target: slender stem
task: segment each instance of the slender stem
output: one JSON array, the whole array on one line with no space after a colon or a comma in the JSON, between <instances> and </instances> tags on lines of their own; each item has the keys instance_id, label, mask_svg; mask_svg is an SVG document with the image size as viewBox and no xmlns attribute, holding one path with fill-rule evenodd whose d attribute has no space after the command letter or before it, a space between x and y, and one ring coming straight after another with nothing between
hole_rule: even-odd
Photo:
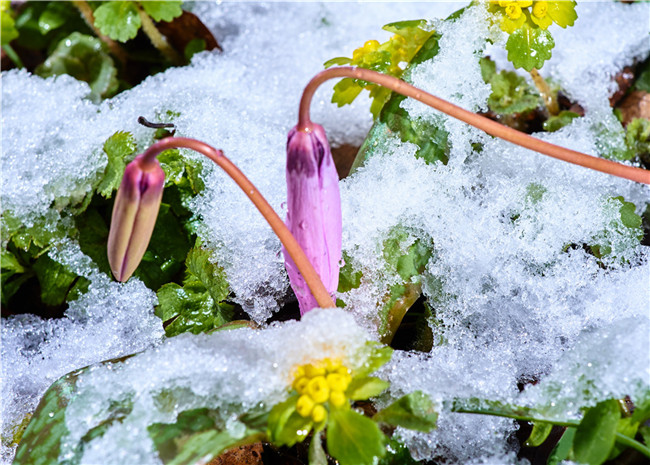
<instances>
[{"instance_id":1,"label":"slender stem","mask_svg":"<svg viewBox=\"0 0 650 465\"><path fill-rule=\"evenodd\" d=\"M222 152L205 143L190 138L174 137L168 137L157 142L151 146L142 154L143 158L151 160L165 150L172 148L187 148L203 154L214 162L228 174L244 192L262 214L278 237L293 260L306 282L320 307L326 308L335 306L330 295L302 249L282 220L250 181Z\"/></svg>"},{"instance_id":2,"label":"slender stem","mask_svg":"<svg viewBox=\"0 0 650 465\"><path fill-rule=\"evenodd\" d=\"M541 95L545 105L551 115L557 115L559 112L559 108L556 96L551 90L548 84L544 78L540 75L537 69L533 68L530 72L532 78L534 83Z\"/></svg>"},{"instance_id":3,"label":"slender stem","mask_svg":"<svg viewBox=\"0 0 650 465\"><path fill-rule=\"evenodd\" d=\"M344 67L334 67L323 71L316 75L304 89L299 109L299 128L308 128L311 124L309 116L309 107L313 96L317 88L324 82L330 79L345 77L367 81L381 85L405 96L413 98L453 117L484 131L489 134L521 146L567 162L645 184L650 184L650 170L646 170L592 156L543 141L474 113L421 90L399 79L370 70L360 68Z\"/></svg>"},{"instance_id":4,"label":"slender stem","mask_svg":"<svg viewBox=\"0 0 650 465\"><path fill-rule=\"evenodd\" d=\"M15 51L10 45L11 44L6 44L2 46L2 49L16 66L19 68L24 68L24 65L18 54Z\"/></svg>"},{"instance_id":5,"label":"slender stem","mask_svg":"<svg viewBox=\"0 0 650 465\"><path fill-rule=\"evenodd\" d=\"M175 65L182 65L184 61L181 57L169 44L165 38L156 27L149 15L137 4L138 13L141 20L143 30L150 40L153 46L158 49L161 53Z\"/></svg>"},{"instance_id":6,"label":"slender stem","mask_svg":"<svg viewBox=\"0 0 650 465\"><path fill-rule=\"evenodd\" d=\"M109 37L103 34L95 25L95 21L93 11L87 1L83 0L73 0L72 2L79 11L89 26L100 40L106 44L113 55L124 65L128 60L127 54L123 48L116 42Z\"/></svg>"},{"instance_id":7,"label":"slender stem","mask_svg":"<svg viewBox=\"0 0 650 465\"><path fill-rule=\"evenodd\" d=\"M478 414L501 417L510 418L522 421L535 422L540 422L549 423L557 426L570 427L579 427L579 420L560 421L528 415L519 414L481 408L472 408L456 407L451 410L457 413L463 413ZM616 441L622 445L633 448L648 457L650 457L650 449L634 439L621 433L616 432Z\"/></svg>"},{"instance_id":8,"label":"slender stem","mask_svg":"<svg viewBox=\"0 0 650 465\"><path fill-rule=\"evenodd\" d=\"M621 433L617 432L616 435L616 441L622 445L633 448L644 455L650 458L650 449L646 446L632 438Z\"/></svg>"}]
</instances>

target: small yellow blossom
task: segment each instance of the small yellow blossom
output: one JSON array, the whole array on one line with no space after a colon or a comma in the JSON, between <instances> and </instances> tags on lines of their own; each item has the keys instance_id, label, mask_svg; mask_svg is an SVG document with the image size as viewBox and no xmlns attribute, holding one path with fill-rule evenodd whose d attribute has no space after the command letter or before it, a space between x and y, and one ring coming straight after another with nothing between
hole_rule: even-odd
<instances>
[{"instance_id":1,"label":"small yellow blossom","mask_svg":"<svg viewBox=\"0 0 650 465\"><path fill-rule=\"evenodd\" d=\"M319 423L324 421L327 417L327 411L323 406L319 404L314 407L312 412L311 415L312 419L315 423Z\"/></svg>"},{"instance_id":2,"label":"small yellow blossom","mask_svg":"<svg viewBox=\"0 0 650 465\"><path fill-rule=\"evenodd\" d=\"M309 383L309 378L305 377L303 377L295 380L293 386L296 391L300 394L304 393L308 383Z\"/></svg>"},{"instance_id":3,"label":"small yellow blossom","mask_svg":"<svg viewBox=\"0 0 650 465\"><path fill-rule=\"evenodd\" d=\"M344 392L347 388L349 384L350 380L349 381L349 376L342 375L338 373L329 373L326 378L328 385L331 390L336 390Z\"/></svg>"},{"instance_id":4,"label":"small yellow blossom","mask_svg":"<svg viewBox=\"0 0 650 465\"><path fill-rule=\"evenodd\" d=\"M522 13L522 11L521 7L515 4L509 4L505 9L506 13L511 19L515 20L521 17Z\"/></svg>"},{"instance_id":5,"label":"small yellow blossom","mask_svg":"<svg viewBox=\"0 0 650 465\"><path fill-rule=\"evenodd\" d=\"M329 400L330 404L336 407L340 407L344 405L347 401L346 397L342 391L334 390L330 392L330 396Z\"/></svg>"},{"instance_id":6,"label":"small yellow blossom","mask_svg":"<svg viewBox=\"0 0 650 465\"><path fill-rule=\"evenodd\" d=\"M319 364L318 365L308 364L304 366L304 371L306 377L311 378L318 376L322 376L325 375L326 371L324 367Z\"/></svg>"},{"instance_id":7,"label":"small yellow blossom","mask_svg":"<svg viewBox=\"0 0 650 465\"><path fill-rule=\"evenodd\" d=\"M546 16L548 9L548 5L546 1L536 1L533 7L532 11L534 16L541 19L542 18Z\"/></svg>"},{"instance_id":8,"label":"small yellow blossom","mask_svg":"<svg viewBox=\"0 0 650 465\"><path fill-rule=\"evenodd\" d=\"M312 412L314 408L315 404L313 400L307 395L303 395L299 397L299 398L296 404L296 411L303 417L308 417Z\"/></svg>"},{"instance_id":9,"label":"small yellow blossom","mask_svg":"<svg viewBox=\"0 0 650 465\"><path fill-rule=\"evenodd\" d=\"M317 376L309 381L306 388L306 393L317 403L322 403L328 400L329 394L330 389L326 380L324 376Z\"/></svg>"}]
</instances>

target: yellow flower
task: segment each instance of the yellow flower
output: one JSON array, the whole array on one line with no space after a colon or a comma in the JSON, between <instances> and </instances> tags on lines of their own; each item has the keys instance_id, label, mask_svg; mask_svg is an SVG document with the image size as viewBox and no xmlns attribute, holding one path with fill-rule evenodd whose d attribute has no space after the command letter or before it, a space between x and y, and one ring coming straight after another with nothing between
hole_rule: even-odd
<instances>
[{"instance_id":1,"label":"yellow flower","mask_svg":"<svg viewBox=\"0 0 650 465\"><path fill-rule=\"evenodd\" d=\"M313 400L307 395L303 395L299 397L299 398L296 404L296 411L303 417L308 417L312 412L314 408L315 404Z\"/></svg>"},{"instance_id":2,"label":"yellow flower","mask_svg":"<svg viewBox=\"0 0 650 465\"><path fill-rule=\"evenodd\" d=\"M309 382L309 378L305 377L301 377L301 378L296 379L293 384L294 389L300 394L304 394L306 387Z\"/></svg>"},{"instance_id":3,"label":"yellow flower","mask_svg":"<svg viewBox=\"0 0 650 465\"><path fill-rule=\"evenodd\" d=\"M538 18L542 18L546 16L548 8L548 5L546 1L536 1L534 5L533 6L533 15Z\"/></svg>"},{"instance_id":4,"label":"yellow flower","mask_svg":"<svg viewBox=\"0 0 650 465\"><path fill-rule=\"evenodd\" d=\"M321 405L316 405L313 409L312 413L311 414L312 419L315 423L319 423L324 421L327 417L327 410Z\"/></svg>"},{"instance_id":5,"label":"yellow flower","mask_svg":"<svg viewBox=\"0 0 650 465\"><path fill-rule=\"evenodd\" d=\"M350 382L349 375L342 375L338 373L331 373L327 375L326 380L328 385L331 390L335 390L343 392L346 390Z\"/></svg>"},{"instance_id":6,"label":"yellow flower","mask_svg":"<svg viewBox=\"0 0 650 465\"><path fill-rule=\"evenodd\" d=\"M306 393L317 403L322 403L328 400L329 394L330 389L326 380L324 376L318 376L311 379L307 385L306 389Z\"/></svg>"},{"instance_id":7,"label":"yellow flower","mask_svg":"<svg viewBox=\"0 0 650 465\"><path fill-rule=\"evenodd\" d=\"M318 376L322 376L325 375L325 368L320 364L316 365L308 364L304 366L304 371L306 377L311 378Z\"/></svg>"},{"instance_id":8,"label":"yellow flower","mask_svg":"<svg viewBox=\"0 0 650 465\"><path fill-rule=\"evenodd\" d=\"M507 16L514 20L515 20L521 17L522 13L522 11L521 7L515 4L510 4L505 9Z\"/></svg>"}]
</instances>

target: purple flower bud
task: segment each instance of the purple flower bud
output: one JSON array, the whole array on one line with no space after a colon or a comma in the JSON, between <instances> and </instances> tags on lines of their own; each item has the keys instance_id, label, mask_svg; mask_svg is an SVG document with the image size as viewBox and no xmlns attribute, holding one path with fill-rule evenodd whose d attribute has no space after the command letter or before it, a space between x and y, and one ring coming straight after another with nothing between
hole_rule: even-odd
<instances>
[{"instance_id":1,"label":"purple flower bud","mask_svg":"<svg viewBox=\"0 0 650 465\"><path fill-rule=\"evenodd\" d=\"M155 224L163 193L164 173L157 159L140 155L127 165L114 204L108 241L108 257L112 272L118 281L125 282L132 274L139 264L148 246Z\"/></svg>"},{"instance_id":2,"label":"purple flower bud","mask_svg":"<svg viewBox=\"0 0 650 465\"><path fill-rule=\"evenodd\" d=\"M286 171L287 189L287 209L286 224L300 245L328 291L332 296L338 287L339 271L339 263L341 259L342 223L338 173L335 167L325 132L321 126L313 123L310 130L300 130L296 127L288 134ZM305 281L287 252L283 249L286 269L293 289L297 297L302 315L318 306Z\"/></svg>"}]
</instances>

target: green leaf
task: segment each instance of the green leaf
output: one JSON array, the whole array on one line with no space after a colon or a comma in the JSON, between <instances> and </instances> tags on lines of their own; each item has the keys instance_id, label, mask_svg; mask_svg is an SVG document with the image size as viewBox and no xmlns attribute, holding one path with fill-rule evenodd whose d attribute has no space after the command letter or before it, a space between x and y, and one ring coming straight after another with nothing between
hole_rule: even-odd
<instances>
[{"instance_id":1,"label":"green leaf","mask_svg":"<svg viewBox=\"0 0 650 465\"><path fill-rule=\"evenodd\" d=\"M334 86L334 92L332 96L331 102L336 103L338 107L352 103L363 89L363 87L354 80L350 78L344 78Z\"/></svg>"},{"instance_id":2,"label":"green leaf","mask_svg":"<svg viewBox=\"0 0 650 465\"><path fill-rule=\"evenodd\" d=\"M205 408L199 408L181 412L178 416L176 422L171 424L157 423L150 425L147 429L153 441L159 456L163 463L180 465L185 464L206 463L201 460L209 461L224 451L235 446L260 440L264 435L261 430L247 426L241 434L233 436L230 431L220 431L214 422L215 412Z\"/></svg>"},{"instance_id":3,"label":"green leaf","mask_svg":"<svg viewBox=\"0 0 650 465\"><path fill-rule=\"evenodd\" d=\"M276 405L270 410L267 427L267 434L272 442L276 442L291 415L296 411L296 403L299 396L295 394L283 402Z\"/></svg>"},{"instance_id":4,"label":"green leaf","mask_svg":"<svg viewBox=\"0 0 650 465\"><path fill-rule=\"evenodd\" d=\"M169 283L162 286L157 293L159 303L154 313L165 322L174 320L165 327L167 336L171 337L188 331L197 334L217 328L232 320L232 308L222 302L230 293L224 270L210 262L210 252L197 245L189 251L186 262L187 268L183 286L173 283Z\"/></svg>"},{"instance_id":5,"label":"green leaf","mask_svg":"<svg viewBox=\"0 0 650 465\"><path fill-rule=\"evenodd\" d=\"M541 422L534 422L532 431L525 444L528 447L537 447L541 445L546 440L549 435L551 431L553 426L551 423Z\"/></svg>"},{"instance_id":6,"label":"green leaf","mask_svg":"<svg viewBox=\"0 0 650 465\"><path fill-rule=\"evenodd\" d=\"M38 19L38 24L40 32L44 35L50 31L57 29L65 24L69 16L68 11L68 6L65 2L53 1L49 1L44 11L40 15Z\"/></svg>"},{"instance_id":7,"label":"green leaf","mask_svg":"<svg viewBox=\"0 0 650 465\"><path fill-rule=\"evenodd\" d=\"M117 41L124 42L135 37L141 25L141 20L136 3L132 1L105 1L94 11L95 25L102 33Z\"/></svg>"},{"instance_id":8,"label":"green leaf","mask_svg":"<svg viewBox=\"0 0 650 465\"><path fill-rule=\"evenodd\" d=\"M68 433L65 421L65 409L74 394L77 380L82 370L78 370L64 376L55 382L45 393L32 417L31 421L24 432L13 462L14 465L46 465L59 463L59 456L61 445L61 441Z\"/></svg>"},{"instance_id":9,"label":"green leaf","mask_svg":"<svg viewBox=\"0 0 650 465\"><path fill-rule=\"evenodd\" d=\"M556 115L549 117L543 124L543 129L548 132L554 132L560 129L565 126L569 125L574 119L581 116L577 113L565 110Z\"/></svg>"},{"instance_id":10,"label":"green leaf","mask_svg":"<svg viewBox=\"0 0 650 465\"><path fill-rule=\"evenodd\" d=\"M95 100L111 96L118 90L117 70L111 57L105 50L105 46L99 39L76 32L73 33L61 40L51 55L35 71L39 76L44 77L66 74L70 75L89 84L91 89L91 98Z\"/></svg>"},{"instance_id":11,"label":"green leaf","mask_svg":"<svg viewBox=\"0 0 650 465\"><path fill-rule=\"evenodd\" d=\"M136 142L132 134L127 132L118 131L106 140L103 146L103 150L108 158L108 162L103 174L102 179L96 189L99 194L106 198L111 197L113 192L119 187L126 165L133 157L137 150Z\"/></svg>"},{"instance_id":12,"label":"green leaf","mask_svg":"<svg viewBox=\"0 0 650 465\"><path fill-rule=\"evenodd\" d=\"M324 67L327 68L334 66L348 65L353 61L349 58L345 57L336 57L329 60L324 63Z\"/></svg>"},{"instance_id":13,"label":"green leaf","mask_svg":"<svg viewBox=\"0 0 650 465\"><path fill-rule=\"evenodd\" d=\"M587 410L576 431L573 443L573 454L576 462L591 465L599 465L605 462L613 449L616 439L617 425L621 415L617 400L610 399L599 403L594 407Z\"/></svg>"},{"instance_id":14,"label":"green leaf","mask_svg":"<svg viewBox=\"0 0 650 465\"><path fill-rule=\"evenodd\" d=\"M434 408L434 404L428 396L420 391L416 391L399 399L389 406L375 414L373 418L374 421L402 427L423 432L428 432L435 429L438 415Z\"/></svg>"},{"instance_id":15,"label":"green leaf","mask_svg":"<svg viewBox=\"0 0 650 465\"><path fill-rule=\"evenodd\" d=\"M166 203L168 192L163 193L163 199L149 245L134 276L139 277L150 289L157 290L165 283L173 281L182 270L184 261L191 247L190 237L183 224L182 219L175 215L170 205Z\"/></svg>"},{"instance_id":16,"label":"green leaf","mask_svg":"<svg viewBox=\"0 0 650 465\"><path fill-rule=\"evenodd\" d=\"M491 85L492 92L488 100L488 107L494 112L501 115L506 115L518 113L522 113L533 110L542 104L539 93L529 85L523 77L512 71L506 71L496 72L496 64L491 60L487 58L481 58L480 63L483 80Z\"/></svg>"},{"instance_id":17,"label":"green leaf","mask_svg":"<svg viewBox=\"0 0 650 465\"><path fill-rule=\"evenodd\" d=\"M376 397L389 387L389 383L379 378L373 377L356 377L355 375L346 391L346 397L352 400L365 400L372 397Z\"/></svg>"},{"instance_id":18,"label":"green leaf","mask_svg":"<svg viewBox=\"0 0 650 465\"><path fill-rule=\"evenodd\" d=\"M567 428L561 438L551 452L546 465L559 465L563 461L569 458L569 454L571 453L573 441L576 433L576 428Z\"/></svg>"},{"instance_id":19,"label":"green leaf","mask_svg":"<svg viewBox=\"0 0 650 465\"><path fill-rule=\"evenodd\" d=\"M340 268L339 277L338 292L341 293L350 291L351 289L355 289L359 287L361 283L361 279L363 275L361 271L353 269L351 261L348 255L343 251L343 257L344 265Z\"/></svg>"},{"instance_id":20,"label":"green leaf","mask_svg":"<svg viewBox=\"0 0 650 465\"><path fill-rule=\"evenodd\" d=\"M44 304L51 306L59 306L64 302L69 291L77 277L77 275L67 270L64 266L45 255L41 255L32 266L39 281L41 289L41 299Z\"/></svg>"},{"instance_id":21,"label":"green leaf","mask_svg":"<svg viewBox=\"0 0 650 465\"><path fill-rule=\"evenodd\" d=\"M167 0L163 1L151 1L147 0L138 2L145 12L156 21L162 21L169 22L173 20L173 19L182 15L182 9L181 7L182 1Z\"/></svg>"},{"instance_id":22,"label":"green leaf","mask_svg":"<svg viewBox=\"0 0 650 465\"><path fill-rule=\"evenodd\" d=\"M647 60L643 63L638 71L638 74L634 83L630 91L641 91L650 92L650 60L645 59Z\"/></svg>"},{"instance_id":23,"label":"green leaf","mask_svg":"<svg viewBox=\"0 0 650 465\"><path fill-rule=\"evenodd\" d=\"M621 221L624 226L628 228L635 229L640 228L642 224L642 218L635 213L636 208L634 203L630 202L626 202L622 196L614 197L614 199L619 201L623 205L619 208Z\"/></svg>"},{"instance_id":24,"label":"green leaf","mask_svg":"<svg viewBox=\"0 0 650 465\"><path fill-rule=\"evenodd\" d=\"M373 465L378 458L383 457L386 453L385 438L375 422L351 409L334 409L330 414L327 433L327 445L329 453L342 465Z\"/></svg>"},{"instance_id":25,"label":"green leaf","mask_svg":"<svg viewBox=\"0 0 650 465\"><path fill-rule=\"evenodd\" d=\"M551 58L551 51L554 46L554 41L549 31L535 27L531 27L527 22L522 27L514 31L509 37L506 44L506 49L508 52L507 59L511 61L516 68L522 68L529 72L534 68L541 69L545 61Z\"/></svg>"},{"instance_id":26,"label":"green leaf","mask_svg":"<svg viewBox=\"0 0 650 465\"><path fill-rule=\"evenodd\" d=\"M353 375L353 377L363 378L377 370L385 364L391 359L393 353L393 349L389 347L373 341L368 341L358 355L361 360L363 360L363 364Z\"/></svg>"},{"instance_id":27,"label":"green leaf","mask_svg":"<svg viewBox=\"0 0 650 465\"><path fill-rule=\"evenodd\" d=\"M626 144L631 154L639 158L646 167L646 168L650 168L650 120L643 118L636 118L629 122L626 128L625 138Z\"/></svg>"},{"instance_id":28,"label":"green leaf","mask_svg":"<svg viewBox=\"0 0 650 465\"><path fill-rule=\"evenodd\" d=\"M547 2L548 7L547 14L553 21L561 27L565 28L568 26L573 26L575 21L577 18L577 14L575 11L576 2L572 0L558 0Z\"/></svg>"},{"instance_id":29,"label":"green leaf","mask_svg":"<svg viewBox=\"0 0 650 465\"><path fill-rule=\"evenodd\" d=\"M0 33L1 46L9 45L8 44L19 36L19 33L15 26L15 22L11 14L10 10L8 6L5 9L4 5L0 14L0 24L1 28Z\"/></svg>"},{"instance_id":30,"label":"green leaf","mask_svg":"<svg viewBox=\"0 0 650 465\"><path fill-rule=\"evenodd\" d=\"M299 396L295 394L283 402L274 406L269 415L267 430L267 434L272 442L276 445L280 446L285 445L290 447L306 438L312 427L312 422L310 417L304 418L296 412L296 403Z\"/></svg>"},{"instance_id":31,"label":"green leaf","mask_svg":"<svg viewBox=\"0 0 650 465\"><path fill-rule=\"evenodd\" d=\"M310 444L308 457L309 465L328 465L328 461L327 456L323 448L322 443L322 432L316 432L313 436Z\"/></svg>"}]
</instances>

